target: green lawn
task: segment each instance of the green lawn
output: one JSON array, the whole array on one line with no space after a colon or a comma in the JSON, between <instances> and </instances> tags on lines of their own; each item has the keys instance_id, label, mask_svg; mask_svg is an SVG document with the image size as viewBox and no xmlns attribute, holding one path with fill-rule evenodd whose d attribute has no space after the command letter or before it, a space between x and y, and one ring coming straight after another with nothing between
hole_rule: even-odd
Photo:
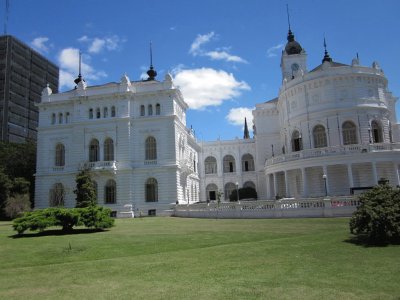
<instances>
[{"instance_id":1,"label":"green lawn","mask_svg":"<svg viewBox=\"0 0 400 300\"><path fill-rule=\"evenodd\" d=\"M0 222L0 299L236 299L400 299L400 246L374 247L364 247L349 242L348 219L217 220L172 218L117 219L115 228L104 232L63 235L31 235L21 238L14 238L10 222Z\"/></svg>"}]
</instances>

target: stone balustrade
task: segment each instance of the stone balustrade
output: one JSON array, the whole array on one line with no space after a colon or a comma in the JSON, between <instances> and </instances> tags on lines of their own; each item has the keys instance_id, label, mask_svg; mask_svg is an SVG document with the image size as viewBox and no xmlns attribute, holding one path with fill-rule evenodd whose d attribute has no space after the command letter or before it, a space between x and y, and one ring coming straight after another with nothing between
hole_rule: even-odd
<instances>
[{"instance_id":1,"label":"stone balustrade","mask_svg":"<svg viewBox=\"0 0 400 300\"><path fill-rule=\"evenodd\" d=\"M350 216L359 204L359 199L356 196L352 197L337 197L306 199L291 199L269 200L246 201L234 202L223 202L218 205L217 203L199 203L188 205L176 205L173 215L179 217L210 218L288 218L292 217L296 218L301 217L337 217Z\"/></svg>"},{"instance_id":2,"label":"stone balustrade","mask_svg":"<svg viewBox=\"0 0 400 300\"><path fill-rule=\"evenodd\" d=\"M400 151L400 143L380 143L378 144L360 144L339 146L335 146L320 148L306 149L304 150L281 155L270 158L265 161L265 166L269 166L280 163L302 159L339 155L351 155L355 153L365 153L385 151L393 151L395 150Z\"/></svg>"}]
</instances>

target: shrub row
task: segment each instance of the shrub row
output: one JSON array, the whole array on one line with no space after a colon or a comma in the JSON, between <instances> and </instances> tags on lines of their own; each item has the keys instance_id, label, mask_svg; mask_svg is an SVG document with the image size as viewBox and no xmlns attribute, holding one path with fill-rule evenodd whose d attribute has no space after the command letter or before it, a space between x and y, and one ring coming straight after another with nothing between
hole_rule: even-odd
<instances>
[{"instance_id":1,"label":"shrub row","mask_svg":"<svg viewBox=\"0 0 400 300\"><path fill-rule=\"evenodd\" d=\"M72 230L74 226L84 226L88 228L100 229L111 228L114 224L114 219L110 217L111 209L98 206L90 206L83 208L49 208L25 213L22 217L15 219L13 223L13 228L20 234L24 233L26 230L35 231L42 231L49 227L55 226L62 227L62 231L67 232Z\"/></svg>"}]
</instances>

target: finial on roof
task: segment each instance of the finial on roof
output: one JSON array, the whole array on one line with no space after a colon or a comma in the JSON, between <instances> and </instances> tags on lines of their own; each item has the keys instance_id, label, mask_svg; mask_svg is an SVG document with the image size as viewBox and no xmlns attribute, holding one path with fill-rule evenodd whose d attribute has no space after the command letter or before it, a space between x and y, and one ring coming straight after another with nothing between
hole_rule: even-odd
<instances>
[{"instance_id":1,"label":"finial on roof","mask_svg":"<svg viewBox=\"0 0 400 300\"><path fill-rule=\"evenodd\" d=\"M79 51L79 72L78 76L74 81L77 86L81 81L85 81L82 77L81 73L82 55L81 51Z\"/></svg>"},{"instance_id":2,"label":"finial on roof","mask_svg":"<svg viewBox=\"0 0 400 300\"><path fill-rule=\"evenodd\" d=\"M150 42L150 68L147 72L148 77L149 76L147 80L150 81L155 80L156 75L157 77L157 72L155 71L153 67L152 54L152 42Z\"/></svg>"},{"instance_id":3,"label":"finial on roof","mask_svg":"<svg viewBox=\"0 0 400 300\"><path fill-rule=\"evenodd\" d=\"M324 56L322 62L322 63L327 62L332 62L332 57L331 59L327 50L327 46L325 36L324 37L324 47L325 51L324 52Z\"/></svg>"},{"instance_id":4,"label":"finial on roof","mask_svg":"<svg viewBox=\"0 0 400 300\"><path fill-rule=\"evenodd\" d=\"M244 134L243 138L245 139L249 139L250 137L247 123L246 116L245 118L244 133Z\"/></svg>"},{"instance_id":5,"label":"finial on roof","mask_svg":"<svg viewBox=\"0 0 400 300\"><path fill-rule=\"evenodd\" d=\"M289 31L291 31L290 20L289 11L288 4L286 4L287 8L287 13L288 25Z\"/></svg>"},{"instance_id":6,"label":"finial on roof","mask_svg":"<svg viewBox=\"0 0 400 300\"><path fill-rule=\"evenodd\" d=\"M286 54L290 55L295 54L300 54L302 51L303 50L300 44L296 41L295 42L295 37L292 31L291 30L290 18L288 4L287 5L287 12L288 28L288 32L287 39L288 43L286 44L285 49Z\"/></svg>"}]
</instances>

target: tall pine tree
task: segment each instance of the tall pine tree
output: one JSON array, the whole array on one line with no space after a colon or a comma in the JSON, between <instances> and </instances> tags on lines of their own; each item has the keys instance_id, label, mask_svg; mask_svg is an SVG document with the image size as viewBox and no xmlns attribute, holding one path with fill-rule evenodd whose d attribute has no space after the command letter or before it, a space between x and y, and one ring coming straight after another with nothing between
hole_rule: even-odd
<instances>
[{"instance_id":1,"label":"tall pine tree","mask_svg":"<svg viewBox=\"0 0 400 300\"><path fill-rule=\"evenodd\" d=\"M76 195L76 207L78 208L94 206L97 204L96 193L95 185L90 175L89 170L85 169L76 175L76 189L73 191Z\"/></svg>"}]
</instances>

